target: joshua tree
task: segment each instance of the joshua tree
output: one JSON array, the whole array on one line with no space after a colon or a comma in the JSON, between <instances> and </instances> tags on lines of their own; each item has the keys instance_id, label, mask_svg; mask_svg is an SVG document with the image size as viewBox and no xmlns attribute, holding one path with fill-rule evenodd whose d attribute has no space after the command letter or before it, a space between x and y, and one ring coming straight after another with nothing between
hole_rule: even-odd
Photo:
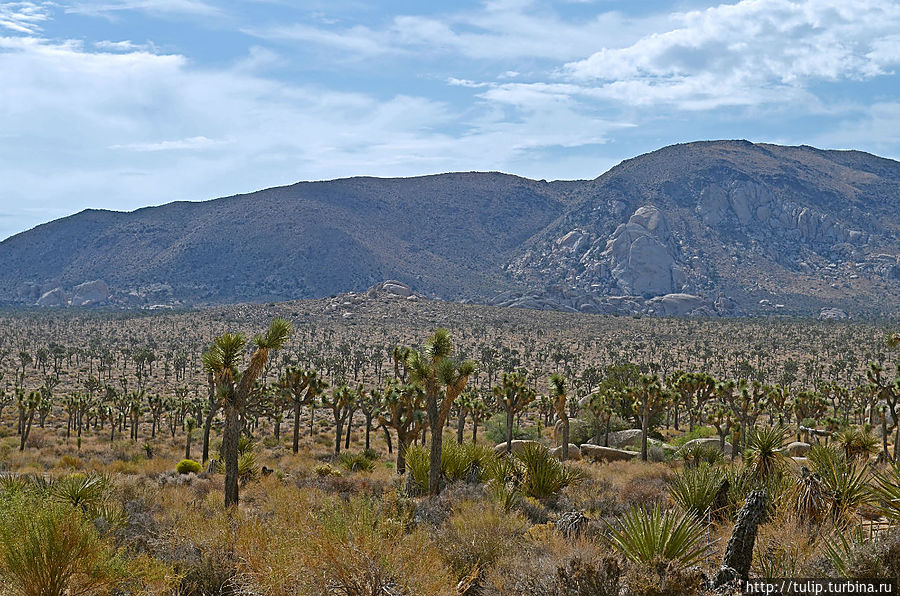
<instances>
[{"instance_id":1,"label":"joshua tree","mask_svg":"<svg viewBox=\"0 0 900 596\"><path fill-rule=\"evenodd\" d=\"M335 454L339 454L341 447L341 441L343 433L343 427L356 403L357 394L345 384L341 384L331 392L331 396L323 395L322 400L323 405L331 409L333 414L335 425Z\"/></svg>"},{"instance_id":2,"label":"joshua tree","mask_svg":"<svg viewBox=\"0 0 900 596\"><path fill-rule=\"evenodd\" d=\"M429 481L429 493L436 496L440 491L440 467L442 447L442 431L451 407L454 401L464 389L469 377L475 371L475 364L471 361L458 362L451 356L453 347L449 331L440 327L425 343L421 351L411 350L405 359L405 367L412 382L421 386L426 393L426 408L431 435Z\"/></svg>"},{"instance_id":3,"label":"joshua tree","mask_svg":"<svg viewBox=\"0 0 900 596\"><path fill-rule=\"evenodd\" d=\"M566 380L560 373L553 373L550 378L549 385L549 393L554 402L554 408L562 424L562 433L561 458L565 462L568 458L569 432L569 418L566 409L567 393Z\"/></svg>"},{"instance_id":4,"label":"joshua tree","mask_svg":"<svg viewBox=\"0 0 900 596\"><path fill-rule=\"evenodd\" d=\"M225 507L236 506L239 502L238 479L238 442L241 430L241 419L252 405L250 401L256 381L264 371L271 351L281 349L292 332L292 326L287 320L275 318L271 323L265 335L257 335L254 340L256 348L251 355L249 364L243 371L239 371L239 363L247 341L243 334L226 333L216 338L211 346L203 355L202 360L215 391L215 395L225 414L222 449L225 467Z\"/></svg>"},{"instance_id":5,"label":"joshua tree","mask_svg":"<svg viewBox=\"0 0 900 596\"><path fill-rule=\"evenodd\" d=\"M319 379L315 370L305 370L295 367L290 367L284 373L279 381L280 387L289 393L294 415L293 440L292 447L293 453L298 453L299 443L300 408L304 406L311 406L315 403L316 397L328 386L323 380Z\"/></svg>"},{"instance_id":6,"label":"joshua tree","mask_svg":"<svg viewBox=\"0 0 900 596\"><path fill-rule=\"evenodd\" d=\"M378 417L380 424L395 430L398 442L396 468L399 474L405 473L405 462L406 452L409 446L418 436L424 427L426 421L425 402L425 394L421 387L409 384L401 385L399 379L389 379L386 383L383 400L384 404L383 411Z\"/></svg>"},{"instance_id":7,"label":"joshua tree","mask_svg":"<svg viewBox=\"0 0 900 596\"><path fill-rule=\"evenodd\" d=\"M634 399L633 409L638 412L641 422L641 459L646 462L648 458L648 446L649 424L651 414L658 408L665 404L667 396L660 385L659 378L655 375L641 375L636 386L631 389Z\"/></svg>"},{"instance_id":8,"label":"joshua tree","mask_svg":"<svg viewBox=\"0 0 900 596\"><path fill-rule=\"evenodd\" d=\"M505 373L501 376L501 383L493 388L493 394L496 402L506 413L506 435L507 443L506 452L511 453L511 446L514 416L535 399L537 393L528 385L526 377L518 373Z\"/></svg>"}]
</instances>

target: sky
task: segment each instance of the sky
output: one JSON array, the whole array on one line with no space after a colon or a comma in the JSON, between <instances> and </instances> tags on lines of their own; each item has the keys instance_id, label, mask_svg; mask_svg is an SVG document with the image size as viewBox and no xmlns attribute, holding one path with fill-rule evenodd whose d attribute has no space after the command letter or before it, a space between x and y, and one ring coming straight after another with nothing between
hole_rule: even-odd
<instances>
[{"instance_id":1,"label":"sky","mask_svg":"<svg viewBox=\"0 0 900 596\"><path fill-rule=\"evenodd\" d=\"M86 208L128 210L180 200L203 200L297 182L355 176L411 176L453 171L501 171L537 179L594 178L623 160L673 143L713 139L733 139L867 151L895 159L900 157L900 7L897 0L745 0L738 2L634 0L505 0L438 2L391 0L76 0L0 2L0 239Z\"/></svg>"}]
</instances>

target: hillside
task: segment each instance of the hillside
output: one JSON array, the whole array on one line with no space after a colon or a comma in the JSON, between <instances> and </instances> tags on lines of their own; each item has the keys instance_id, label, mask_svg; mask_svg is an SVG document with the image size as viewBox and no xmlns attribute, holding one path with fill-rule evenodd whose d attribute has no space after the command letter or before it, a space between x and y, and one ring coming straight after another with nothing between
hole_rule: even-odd
<instances>
[{"instance_id":1,"label":"hillside","mask_svg":"<svg viewBox=\"0 0 900 596\"><path fill-rule=\"evenodd\" d=\"M385 279L397 279L423 295L442 299L602 313L725 314L772 312L816 315L823 306L870 314L897 312L900 297L900 163L863 153L755 144L742 141L716 141L675 145L625 161L593 181L546 182L495 173L458 173L401 179L358 178L298 184L204 202L181 202L125 213L90 210L37 227L0 243L0 301L22 304L193 305L322 297L342 292L363 290Z\"/></svg>"}]
</instances>

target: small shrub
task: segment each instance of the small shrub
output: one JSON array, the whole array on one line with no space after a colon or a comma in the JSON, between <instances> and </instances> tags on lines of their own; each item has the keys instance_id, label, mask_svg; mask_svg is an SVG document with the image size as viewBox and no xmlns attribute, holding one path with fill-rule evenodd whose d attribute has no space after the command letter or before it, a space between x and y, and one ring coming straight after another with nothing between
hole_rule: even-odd
<instances>
[{"instance_id":1,"label":"small shrub","mask_svg":"<svg viewBox=\"0 0 900 596\"><path fill-rule=\"evenodd\" d=\"M78 457L71 455L67 454L62 456L59 461L58 465L59 467L73 470L77 470L83 468L83 463Z\"/></svg>"},{"instance_id":2,"label":"small shrub","mask_svg":"<svg viewBox=\"0 0 900 596\"><path fill-rule=\"evenodd\" d=\"M68 594L87 594L108 590L125 577L125 568L110 545L99 537L92 524L68 505L21 501L3 512L3 522L0 526L0 574L5 584L24 596L62 596Z\"/></svg>"},{"instance_id":3,"label":"small shrub","mask_svg":"<svg viewBox=\"0 0 900 596\"><path fill-rule=\"evenodd\" d=\"M325 478L333 476L338 476L338 477L342 475L340 471L331 467L330 465L326 464L321 464L314 467L314 472L317 476L321 478Z\"/></svg>"},{"instance_id":4,"label":"small shrub","mask_svg":"<svg viewBox=\"0 0 900 596\"><path fill-rule=\"evenodd\" d=\"M585 472L577 468L564 464L549 454L549 450L542 446L536 445L526 445L522 452L515 456L523 463L524 475L521 485L522 492L527 495L539 499L548 499L556 497L561 490L582 480Z\"/></svg>"},{"instance_id":5,"label":"small shrub","mask_svg":"<svg viewBox=\"0 0 900 596\"><path fill-rule=\"evenodd\" d=\"M705 463L711 465L718 464L724 460L724 456L721 450L715 446L697 443L682 448L678 453L685 463L686 467L695 467Z\"/></svg>"},{"instance_id":6,"label":"small shrub","mask_svg":"<svg viewBox=\"0 0 900 596\"><path fill-rule=\"evenodd\" d=\"M489 569L523 536L529 525L522 516L514 512L508 513L496 505L467 500L460 503L455 507L438 541L448 566L461 578L477 567L482 570Z\"/></svg>"},{"instance_id":7,"label":"small shrub","mask_svg":"<svg viewBox=\"0 0 900 596\"><path fill-rule=\"evenodd\" d=\"M346 471L352 471L371 472L375 467L375 463L363 454L355 454L344 452L338 458L339 463Z\"/></svg>"},{"instance_id":8,"label":"small shrub","mask_svg":"<svg viewBox=\"0 0 900 596\"><path fill-rule=\"evenodd\" d=\"M506 433L506 414L501 412L494 415L484 423L484 435L492 444L498 444L507 440ZM514 422L512 433L512 440L535 440L539 439L536 427L521 428L518 423Z\"/></svg>"},{"instance_id":9,"label":"small shrub","mask_svg":"<svg viewBox=\"0 0 900 596\"><path fill-rule=\"evenodd\" d=\"M180 474L187 474L191 473L198 474L202 472L202 467L200 463L193 460L188 459L184 459L179 462L176 466L176 471Z\"/></svg>"}]
</instances>

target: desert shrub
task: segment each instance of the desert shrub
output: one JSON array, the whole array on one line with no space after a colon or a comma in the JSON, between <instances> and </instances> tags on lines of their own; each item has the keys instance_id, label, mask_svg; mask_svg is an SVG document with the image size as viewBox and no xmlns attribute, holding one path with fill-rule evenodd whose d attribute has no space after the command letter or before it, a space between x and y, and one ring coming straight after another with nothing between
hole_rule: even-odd
<instances>
[{"instance_id":1,"label":"desert shrub","mask_svg":"<svg viewBox=\"0 0 900 596\"><path fill-rule=\"evenodd\" d=\"M628 565L622 579L622 583L626 588L625 592L630 596L705 596L711 593L707 591L706 580L702 572L697 566L685 567L674 561L657 560L653 565L640 565L634 564Z\"/></svg>"},{"instance_id":2,"label":"desert shrub","mask_svg":"<svg viewBox=\"0 0 900 596\"><path fill-rule=\"evenodd\" d=\"M364 457L369 460L376 461L380 459L381 455L378 451L372 448L367 448L361 452Z\"/></svg>"},{"instance_id":3,"label":"desert shrub","mask_svg":"<svg viewBox=\"0 0 900 596\"><path fill-rule=\"evenodd\" d=\"M865 461L872 455L878 453L880 449L879 440L868 427L848 427L835 434L834 439L837 444L843 452L846 459L851 460L859 459Z\"/></svg>"},{"instance_id":4,"label":"desert shrub","mask_svg":"<svg viewBox=\"0 0 900 596\"><path fill-rule=\"evenodd\" d=\"M524 494L538 499L550 499L556 497L562 489L581 481L584 477L584 472L577 468L562 463L550 454L548 449L538 445L526 445L524 449L516 456L522 464L524 472L524 477L521 483L521 489Z\"/></svg>"},{"instance_id":5,"label":"desert shrub","mask_svg":"<svg viewBox=\"0 0 900 596\"><path fill-rule=\"evenodd\" d=\"M441 455L441 472L442 482L466 481L475 483L485 482L497 474L502 473L498 459L488 447L469 444L458 444L454 442L446 442L443 447ZM408 448L406 454L407 475L406 484L408 494L412 496L422 494L428 490L430 463L430 455L426 447L413 445Z\"/></svg>"},{"instance_id":6,"label":"desert shrub","mask_svg":"<svg viewBox=\"0 0 900 596\"><path fill-rule=\"evenodd\" d=\"M363 454L356 454L345 452L338 457L339 464L347 471L354 471L371 472L375 467L375 463Z\"/></svg>"},{"instance_id":7,"label":"desert shrub","mask_svg":"<svg viewBox=\"0 0 900 596\"><path fill-rule=\"evenodd\" d=\"M83 468L83 463L80 458L69 454L67 454L60 457L58 464L59 467L73 470L77 470Z\"/></svg>"},{"instance_id":8,"label":"desert shrub","mask_svg":"<svg viewBox=\"0 0 900 596\"><path fill-rule=\"evenodd\" d=\"M108 590L125 578L127 572L124 564L116 555L111 545L99 537L92 524L79 512L68 505L36 501L29 499L20 499L9 503L3 508L0 529L0 574L5 584L24 596L56 596L97 593Z\"/></svg>"},{"instance_id":9,"label":"desert shrub","mask_svg":"<svg viewBox=\"0 0 900 596\"><path fill-rule=\"evenodd\" d=\"M784 516L780 516L768 523L760 526L755 543L751 569L756 576L768 580L785 577L810 577L813 573L809 566L810 561L816 554L819 546L816 532L811 532L808 526L802 525L795 520Z\"/></svg>"},{"instance_id":10,"label":"desert shrub","mask_svg":"<svg viewBox=\"0 0 900 596\"><path fill-rule=\"evenodd\" d=\"M447 564L460 579L477 567L482 570L489 569L507 552L513 548L517 541L529 527L528 523L518 512L506 512L502 508L491 503L469 500L456 504L451 516L439 534L437 541Z\"/></svg>"},{"instance_id":11,"label":"desert shrub","mask_svg":"<svg viewBox=\"0 0 900 596\"><path fill-rule=\"evenodd\" d=\"M428 451L424 446L413 445L408 448L405 455L406 459L406 491L411 496L415 496L427 492L428 488L430 464Z\"/></svg>"},{"instance_id":12,"label":"desert shrub","mask_svg":"<svg viewBox=\"0 0 900 596\"><path fill-rule=\"evenodd\" d=\"M176 466L176 471L180 474L187 474L191 473L198 474L202 472L202 467L200 463L193 460L188 459L184 459L179 462Z\"/></svg>"},{"instance_id":13,"label":"desert shrub","mask_svg":"<svg viewBox=\"0 0 900 596\"><path fill-rule=\"evenodd\" d=\"M327 464L320 464L314 467L314 472L318 478L325 478L333 476L341 476L341 472Z\"/></svg>"},{"instance_id":14,"label":"desert shrub","mask_svg":"<svg viewBox=\"0 0 900 596\"><path fill-rule=\"evenodd\" d=\"M715 498L723 481L723 474L720 468L704 464L695 468L686 468L680 473L674 476L669 483L669 492L674 502L685 511L702 520L714 506Z\"/></svg>"},{"instance_id":15,"label":"desert shrub","mask_svg":"<svg viewBox=\"0 0 900 596\"><path fill-rule=\"evenodd\" d=\"M569 560L566 565L558 568L556 576L558 596L618 596L621 582L622 570L618 560L612 557L606 557L595 562L591 561L586 561L577 556Z\"/></svg>"},{"instance_id":16,"label":"desert shrub","mask_svg":"<svg viewBox=\"0 0 900 596\"><path fill-rule=\"evenodd\" d=\"M74 507L79 507L85 510L89 508L99 506L109 498L111 492L110 479L104 475L96 474L72 474L60 478L52 482L49 488L49 492L55 500L67 503Z\"/></svg>"},{"instance_id":17,"label":"desert shrub","mask_svg":"<svg viewBox=\"0 0 900 596\"><path fill-rule=\"evenodd\" d=\"M669 500L669 494L668 485L673 475L669 469L662 466L656 466L648 468L641 469L639 473L629 478L618 494L622 503L627 507L643 506L648 507L656 505L665 506Z\"/></svg>"},{"instance_id":18,"label":"desert shrub","mask_svg":"<svg viewBox=\"0 0 900 596\"><path fill-rule=\"evenodd\" d=\"M689 513L680 513L673 510L663 511L658 506L648 510L636 507L622 515L615 525L608 523L609 533L605 538L611 546L629 560L637 564L650 565L656 564L660 561L674 562L683 567L699 563L706 553L708 548L705 542L705 527Z\"/></svg>"}]
</instances>

